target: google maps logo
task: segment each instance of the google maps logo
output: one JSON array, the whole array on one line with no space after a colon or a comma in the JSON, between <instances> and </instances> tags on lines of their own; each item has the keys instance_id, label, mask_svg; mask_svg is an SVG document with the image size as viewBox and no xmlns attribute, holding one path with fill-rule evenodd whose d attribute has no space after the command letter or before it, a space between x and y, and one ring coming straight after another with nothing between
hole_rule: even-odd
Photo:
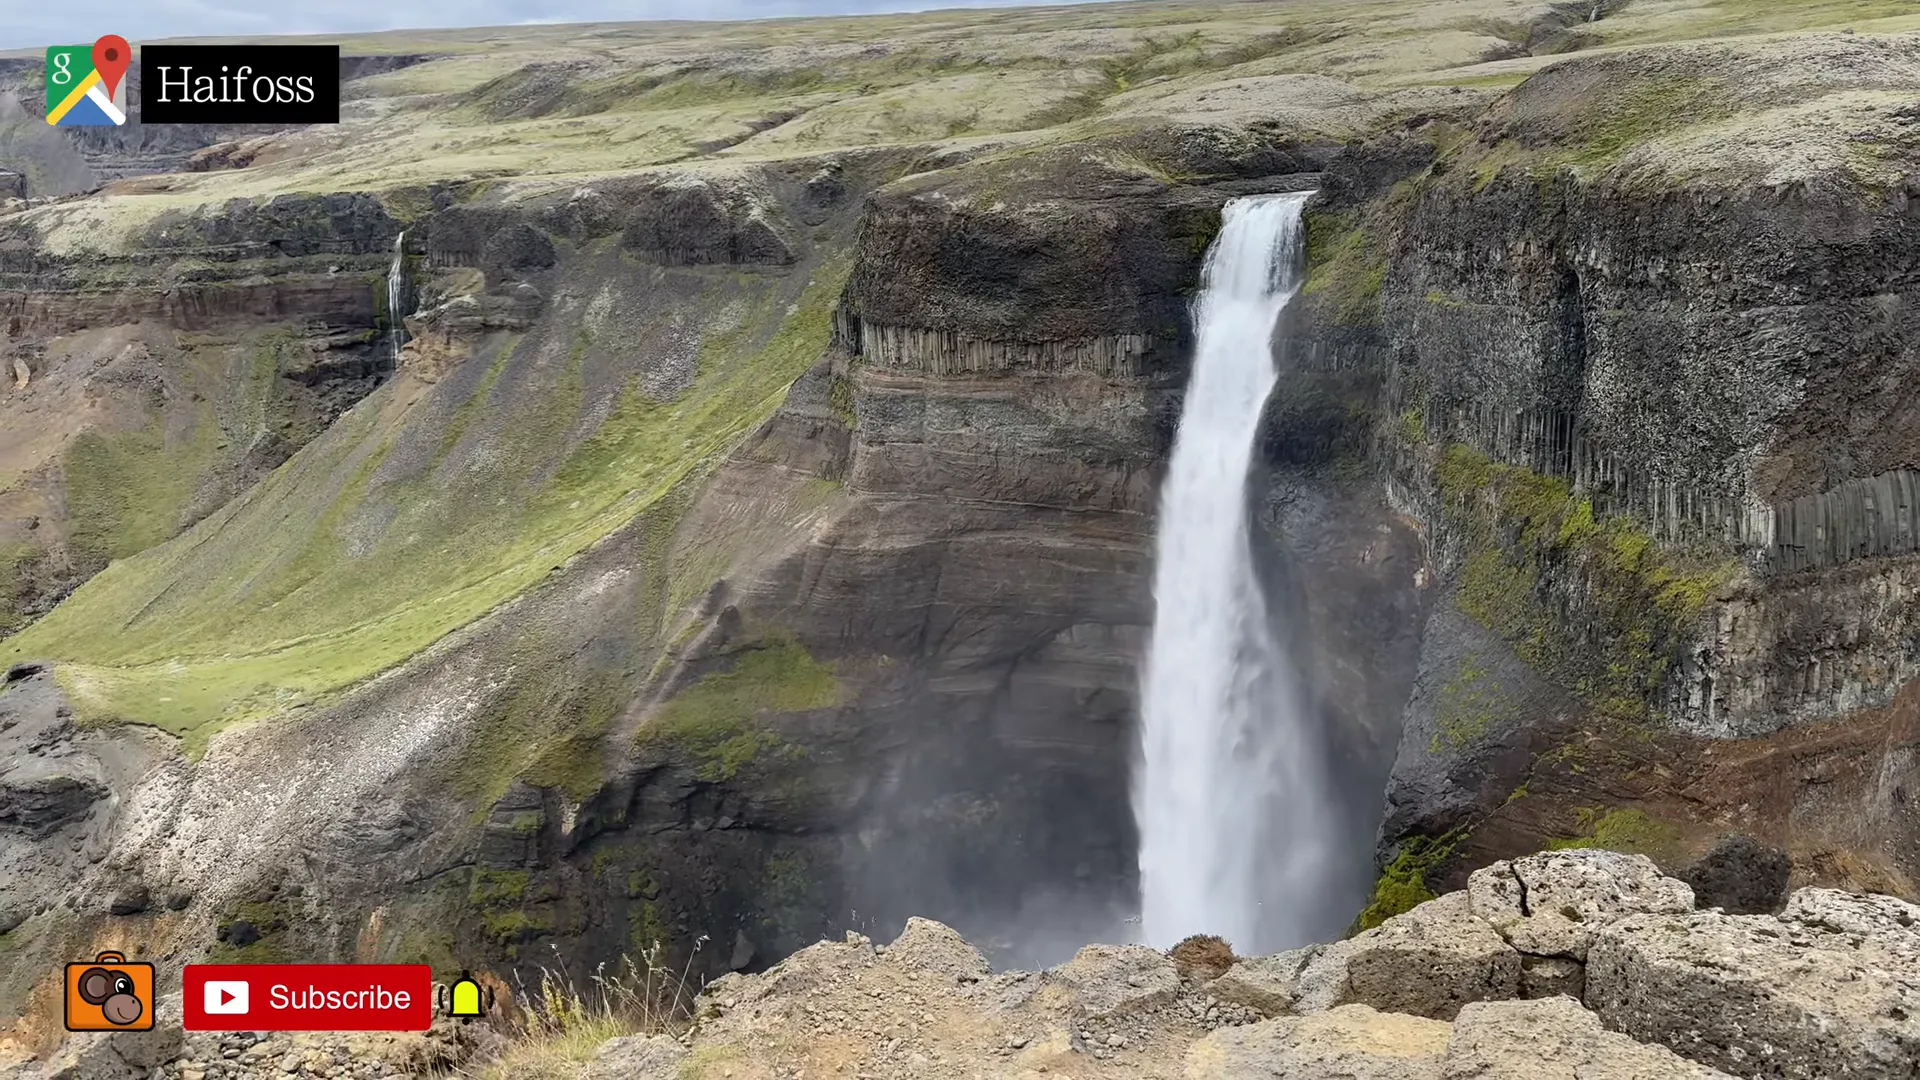
<instances>
[{"instance_id":1,"label":"google maps logo","mask_svg":"<svg viewBox=\"0 0 1920 1080\"><path fill-rule=\"evenodd\" d=\"M108 34L91 45L51 46L46 52L47 124L55 126L117 126L125 124L125 76L131 61L131 49L124 37Z\"/></svg>"}]
</instances>

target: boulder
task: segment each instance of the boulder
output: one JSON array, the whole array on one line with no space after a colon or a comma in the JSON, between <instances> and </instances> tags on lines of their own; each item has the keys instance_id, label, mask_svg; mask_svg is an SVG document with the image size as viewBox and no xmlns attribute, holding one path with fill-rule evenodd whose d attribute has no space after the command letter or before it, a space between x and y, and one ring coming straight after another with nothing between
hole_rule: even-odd
<instances>
[{"instance_id":1,"label":"boulder","mask_svg":"<svg viewBox=\"0 0 1920 1080\"><path fill-rule=\"evenodd\" d=\"M149 910L152 906L152 893L144 883L133 880L113 890L108 899L108 910L110 915L121 916L136 914Z\"/></svg>"},{"instance_id":2,"label":"boulder","mask_svg":"<svg viewBox=\"0 0 1920 1080\"><path fill-rule=\"evenodd\" d=\"M1300 974L1309 961L1322 950L1318 945L1270 956L1241 959L1207 985L1207 992L1219 1000L1252 1008L1269 1017L1288 1011L1300 995Z\"/></svg>"},{"instance_id":3,"label":"boulder","mask_svg":"<svg viewBox=\"0 0 1920 1080\"><path fill-rule=\"evenodd\" d=\"M1470 875L1467 893L1472 913L1492 926L1514 949L1527 955L1584 961L1595 930L1618 918L1637 913L1686 913L1694 909L1694 895L1686 883L1663 876L1648 857L1594 849L1544 852L1490 865Z\"/></svg>"},{"instance_id":4,"label":"boulder","mask_svg":"<svg viewBox=\"0 0 1920 1080\"><path fill-rule=\"evenodd\" d=\"M1896 897L1878 894L1860 894L1825 888L1803 888L1792 893L1779 917L1782 922L1815 933L1838 936L1842 940L1834 943L1843 948L1856 948L1870 940L1875 945L1920 966L1920 907Z\"/></svg>"},{"instance_id":5,"label":"boulder","mask_svg":"<svg viewBox=\"0 0 1920 1080\"><path fill-rule=\"evenodd\" d=\"M163 1023L148 1031L98 1032L77 1032L69 1035L56 1055L43 1064L40 1075L47 1080L134 1080L148 1076L180 1055L184 1040L180 1029Z\"/></svg>"},{"instance_id":6,"label":"boulder","mask_svg":"<svg viewBox=\"0 0 1920 1080\"><path fill-rule=\"evenodd\" d=\"M991 974L991 966L984 956L955 931L942 923L918 917L911 917L903 931L885 951L881 961L888 966L934 973L962 983L977 982Z\"/></svg>"},{"instance_id":7,"label":"boulder","mask_svg":"<svg viewBox=\"0 0 1920 1080\"><path fill-rule=\"evenodd\" d=\"M110 792L103 767L92 755L64 747L58 755L23 753L0 770L0 826L15 829L34 839L41 839L88 814L95 803L107 797Z\"/></svg>"},{"instance_id":8,"label":"boulder","mask_svg":"<svg viewBox=\"0 0 1920 1080\"><path fill-rule=\"evenodd\" d=\"M1275 1018L1244 1026L1220 1028L1188 1049L1183 1074L1192 1080L1439 1080L1441 1058L1448 1046L1448 1025L1437 1021L1382 1012L1354 1003L1309 1016Z\"/></svg>"},{"instance_id":9,"label":"boulder","mask_svg":"<svg viewBox=\"0 0 1920 1080\"><path fill-rule=\"evenodd\" d=\"M1300 977L1300 996L1294 1007L1308 1013L1350 1003L1366 1004L1380 1010L1450 1020L1466 1002L1515 998L1520 992L1521 957L1487 923L1472 915L1466 893L1452 893L1421 905L1351 939L1327 947L1307 964Z\"/></svg>"},{"instance_id":10,"label":"boulder","mask_svg":"<svg viewBox=\"0 0 1920 1080\"><path fill-rule=\"evenodd\" d=\"M749 974L730 972L709 982L697 997L695 1013L702 1016L718 1015L739 1006L780 996L801 996L815 989L847 982L876 961L875 950L864 936L849 932L845 942L822 941L789 955L763 973Z\"/></svg>"},{"instance_id":11,"label":"boulder","mask_svg":"<svg viewBox=\"0 0 1920 1080\"><path fill-rule=\"evenodd\" d=\"M513 222L494 232L485 241L480 257L481 265L490 271L525 271L545 269L555 265L556 255L550 237L539 229L525 222Z\"/></svg>"},{"instance_id":12,"label":"boulder","mask_svg":"<svg viewBox=\"0 0 1920 1080\"><path fill-rule=\"evenodd\" d=\"M1523 954L1521 960L1521 974L1520 997L1529 1000L1550 998L1563 995L1579 1000L1584 994L1585 971L1583 962L1561 957L1536 957Z\"/></svg>"},{"instance_id":13,"label":"boulder","mask_svg":"<svg viewBox=\"0 0 1920 1080\"><path fill-rule=\"evenodd\" d=\"M1792 859L1783 851L1763 844L1751 837L1734 833L1723 838L1703 856L1679 875L1694 890L1696 906L1703 908L1719 908L1730 914L1768 914L1778 911L1786 898Z\"/></svg>"},{"instance_id":14,"label":"boulder","mask_svg":"<svg viewBox=\"0 0 1920 1080\"><path fill-rule=\"evenodd\" d=\"M584 1080L674 1080L678 1073L680 1063L687 1055L686 1049L673 1039L663 1035L644 1036L636 1035L612 1039L604 1044L595 1052L584 1073Z\"/></svg>"},{"instance_id":15,"label":"boulder","mask_svg":"<svg viewBox=\"0 0 1920 1080\"><path fill-rule=\"evenodd\" d=\"M1046 983L1068 990L1088 1018L1098 1019L1141 1011L1172 1002L1181 985L1174 964L1165 954L1142 946L1089 945L1081 949L1069 962L1045 972Z\"/></svg>"},{"instance_id":16,"label":"boulder","mask_svg":"<svg viewBox=\"0 0 1920 1080\"><path fill-rule=\"evenodd\" d=\"M1585 1001L1609 1027L1643 1041L1658 1042L1691 1059L1741 1076L1809 1080L1828 1077L1920 1078L1920 961L1900 917L1912 918L1916 909L1887 898L1846 896L1826 890L1800 890L1787 905L1793 917L1736 916L1714 911L1675 915L1636 915L1601 929L1588 955Z\"/></svg>"},{"instance_id":17,"label":"boulder","mask_svg":"<svg viewBox=\"0 0 1920 1080\"><path fill-rule=\"evenodd\" d=\"M1533 1001L1471 1003L1463 1007L1454 1023L1441 1074L1444 1080L1730 1080L1724 1073L1682 1059L1664 1047L1646 1045L1603 1028L1598 1018L1567 996Z\"/></svg>"}]
</instances>

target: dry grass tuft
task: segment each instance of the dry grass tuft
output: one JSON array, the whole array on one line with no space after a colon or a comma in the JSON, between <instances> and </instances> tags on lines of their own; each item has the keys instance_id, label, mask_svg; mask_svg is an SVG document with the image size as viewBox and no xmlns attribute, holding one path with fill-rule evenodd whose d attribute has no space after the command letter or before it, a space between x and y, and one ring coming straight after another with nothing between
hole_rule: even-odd
<instances>
[{"instance_id":1,"label":"dry grass tuft","mask_svg":"<svg viewBox=\"0 0 1920 1080\"><path fill-rule=\"evenodd\" d=\"M657 944L637 959L626 954L611 974L603 962L584 989L565 973L542 965L538 985L516 995L524 1007L504 1048L492 1059L463 1073L478 1080L579 1080L596 1051L609 1040L628 1035L682 1035L687 1029L698 988L692 976L692 962L708 938L703 935L696 942L678 972L662 965Z\"/></svg>"},{"instance_id":2,"label":"dry grass tuft","mask_svg":"<svg viewBox=\"0 0 1920 1080\"><path fill-rule=\"evenodd\" d=\"M1183 939L1169 953L1181 977L1197 981L1207 981L1224 974L1238 959L1227 941L1215 935L1196 934Z\"/></svg>"}]
</instances>

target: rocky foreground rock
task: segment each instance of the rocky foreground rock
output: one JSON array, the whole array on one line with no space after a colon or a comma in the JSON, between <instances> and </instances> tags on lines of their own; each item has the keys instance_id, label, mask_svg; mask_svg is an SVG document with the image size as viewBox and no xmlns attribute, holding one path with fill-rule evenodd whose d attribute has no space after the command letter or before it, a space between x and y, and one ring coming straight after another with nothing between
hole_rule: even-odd
<instances>
[{"instance_id":1,"label":"rocky foreground rock","mask_svg":"<svg viewBox=\"0 0 1920 1080\"><path fill-rule=\"evenodd\" d=\"M701 993L690 1032L614 1038L584 1062L555 1062L570 1075L596 1080L847 1077L899 1080L1122 1076L1217 1080L1700 1080L1724 1077L1873 1080L1920 1079L1920 907L1888 896L1800 888L1778 914L1744 915L1695 908L1690 886L1662 875L1645 856L1575 849L1531 855L1478 870L1465 890L1438 898L1347 940L1268 957L1234 958L1217 945L1162 952L1139 946L1087 945L1069 962L1044 971L994 973L982 954L946 925L915 918L890 946L857 934L807 947L762 974L723 976ZM452 1043L414 1044L282 1045L243 1035L80 1041L36 1075L54 1077L158 1076L194 1080L257 1076L386 1077L449 1068ZM457 1038L472 1053L490 1042L462 1028ZM496 1076L483 1061L467 1060L464 1071Z\"/></svg>"},{"instance_id":2,"label":"rocky foreground rock","mask_svg":"<svg viewBox=\"0 0 1920 1080\"><path fill-rule=\"evenodd\" d=\"M1017 1078L1118 1075L1179 1078L1646 1080L1677 1078L1920 1078L1920 907L1886 896L1801 888L1777 916L1695 909L1691 887L1661 874L1645 856L1576 849L1543 853L1492 865L1473 874L1468 889L1441 897L1348 940L1274 956L1235 960L1223 973L1138 946L1088 946L1068 963L1046 971L992 974L980 954L944 925L916 919L890 947L855 936L806 948L764 974L724 976L701 996L696 1029L683 1043L663 1036L619 1040L603 1048L587 1075L635 1080L723 1077Z\"/></svg>"}]
</instances>

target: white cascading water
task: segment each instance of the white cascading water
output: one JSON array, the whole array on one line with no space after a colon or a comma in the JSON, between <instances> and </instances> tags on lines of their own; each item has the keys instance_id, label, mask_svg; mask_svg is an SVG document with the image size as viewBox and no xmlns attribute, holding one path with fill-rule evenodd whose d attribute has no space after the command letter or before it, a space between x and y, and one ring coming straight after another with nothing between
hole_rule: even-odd
<instances>
[{"instance_id":1,"label":"white cascading water","mask_svg":"<svg viewBox=\"0 0 1920 1080\"><path fill-rule=\"evenodd\" d=\"M400 309L404 299L405 286L404 275L405 266L404 229L396 237L387 282L387 306L390 323L389 338L391 358L397 367L405 337L405 330Z\"/></svg>"},{"instance_id":2,"label":"white cascading water","mask_svg":"<svg viewBox=\"0 0 1920 1080\"><path fill-rule=\"evenodd\" d=\"M1196 311L1197 349L1160 506L1154 594L1156 610L1142 687L1141 745L1133 792L1139 834L1143 933L1146 943L1165 949L1192 933L1218 934L1247 955L1299 945L1326 923L1327 896L1334 842L1329 834L1327 788L1318 740L1299 701L1296 678L1274 630L1255 570L1249 525L1248 478L1263 409L1276 378L1273 350L1276 322L1301 284L1304 245L1303 206L1310 192L1234 200L1224 210L1222 228L1207 256Z\"/></svg>"}]
</instances>

